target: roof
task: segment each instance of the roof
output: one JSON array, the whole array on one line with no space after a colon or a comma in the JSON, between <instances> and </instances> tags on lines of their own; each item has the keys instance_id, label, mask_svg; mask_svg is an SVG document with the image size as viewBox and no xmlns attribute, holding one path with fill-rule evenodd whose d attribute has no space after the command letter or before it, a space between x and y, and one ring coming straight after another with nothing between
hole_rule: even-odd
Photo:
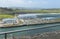
<instances>
[{"instance_id":1,"label":"roof","mask_svg":"<svg viewBox=\"0 0 60 39\"><path fill-rule=\"evenodd\" d=\"M6 18L1 21L7 21L16 20L16 18Z\"/></svg>"},{"instance_id":2,"label":"roof","mask_svg":"<svg viewBox=\"0 0 60 39\"><path fill-rule=\"evenodd\" d=\"M20 16L36 16L36 14L20 14L22 15L17 15Z\"/></svg>"},{"instance_id":3,"label":"roof","mask_svg":"<svg viewBox=\"0 0 60 39\"><path fill-rule=\"evenodd\" d=\"M18 18L24 19L31 18L37 18L37 14L21 14L16 17Z\"/></svg>"},{"instance_id":4,"label":"roof","mask_svg":"<svg viewBox=\"0 0 60 39\"><path fill-rule=\"evenodd\" d=\"M44 19L57 19L54 17L47 17L45 18L41 18Z\"/></svg>"}]
</instances>

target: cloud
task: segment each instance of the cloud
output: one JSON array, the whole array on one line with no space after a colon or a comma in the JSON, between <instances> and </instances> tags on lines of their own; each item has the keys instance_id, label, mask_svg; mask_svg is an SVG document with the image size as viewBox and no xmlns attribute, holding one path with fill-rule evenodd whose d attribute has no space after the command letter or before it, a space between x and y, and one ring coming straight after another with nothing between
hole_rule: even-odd
<instances>
[{"instance_id":1,"label":"cloud","mask_svg":"<svg viewBox=\"0 0 60 39\"><path fill-rule=\"evenodd\" d=\"M4 6L2 7L9 6L7 7L12 6L16 6L22 4L24 4L24 1L22 0L0 0L0 4L2 4L0 6Z\"/></svg>"},{"instance_id":2,"label":"cloud","mask_svg":"<svg viewBox=\"0 0 60 39\"><path fill-rule=\"evenodd\" d=\"M48 2L44 0L42 1L43 0L38 1L40 0L35 1L37 0L0 0L0 6L5 7L16 7L14 6L19 7L30 7L41 6L47 4Z\"/></svg>"}]
</instances>

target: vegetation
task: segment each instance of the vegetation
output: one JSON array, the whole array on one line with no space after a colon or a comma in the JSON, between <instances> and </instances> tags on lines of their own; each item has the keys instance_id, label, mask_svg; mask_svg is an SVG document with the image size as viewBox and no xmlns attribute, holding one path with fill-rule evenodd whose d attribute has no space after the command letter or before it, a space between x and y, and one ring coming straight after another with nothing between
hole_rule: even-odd
<instances>
[{"instance_id":1,"label":"vegetation","mask_svg":"<svg viewBox=\"0 0 60 39\"><path fill-rule=\"evenodd\" d=\"M13 15L1 14L0 15L0 19L7 18L13 18L14 16Z\"/></svg>"},{"instance_id":2,"label":"vegetation","mask_svg":"<svg viewBox=\"0 0 60 39\"><path fill-rule=\"evenodd\" d=\"M0 7L0 18L10 18L14 17L15 14L19 14L26 13L60 13L60 9L55 9L57 8L51 9L25 9L21 8L23 9L10 8L4 8Z\"/></svg>"},{"instance_id":3,"label":"vegetation","mask_svg":"<svg viewBox=\"0 0 60 39\"><path fill-rule=\"evenodd\" d=\"M23 13L60 13L60 9L52 8L54 9L18 9L14 8L16 9L12 8L1 8L0 6L0 14L12 14Z\"/></svg>"}]
</instances>

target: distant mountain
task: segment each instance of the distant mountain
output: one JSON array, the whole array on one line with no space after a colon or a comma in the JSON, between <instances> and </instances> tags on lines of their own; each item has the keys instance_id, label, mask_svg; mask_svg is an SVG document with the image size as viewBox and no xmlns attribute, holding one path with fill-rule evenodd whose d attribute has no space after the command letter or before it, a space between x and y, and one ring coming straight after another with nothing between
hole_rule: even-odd
<instances>
[{"instance_id":1,"label":"distant mountain","mask_svg":"<svg viewBox=\"0 0 60 39\"><path fill-rule=\"evenodd\" d=\"M28 10L38 10L43 8L32 8L20 7L7 7L10 8L15 9L19 9L23 10L21 9Z\"/></svg>"}]
</instances>

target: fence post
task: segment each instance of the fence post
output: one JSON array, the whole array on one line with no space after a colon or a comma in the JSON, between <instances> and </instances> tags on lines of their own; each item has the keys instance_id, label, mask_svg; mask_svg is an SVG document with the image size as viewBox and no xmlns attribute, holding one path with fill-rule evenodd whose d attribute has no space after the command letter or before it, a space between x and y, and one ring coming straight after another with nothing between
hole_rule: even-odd
<instances>
[{"instance_id":1,"label":"fence post","mask_svg":"<svg viewBox=\"0 0 60 39\"><path fill-rule=\"evenodd\" d=\"M7 33L5 33L5 39L7 39Z\"/></svg>"}]
</instances>

